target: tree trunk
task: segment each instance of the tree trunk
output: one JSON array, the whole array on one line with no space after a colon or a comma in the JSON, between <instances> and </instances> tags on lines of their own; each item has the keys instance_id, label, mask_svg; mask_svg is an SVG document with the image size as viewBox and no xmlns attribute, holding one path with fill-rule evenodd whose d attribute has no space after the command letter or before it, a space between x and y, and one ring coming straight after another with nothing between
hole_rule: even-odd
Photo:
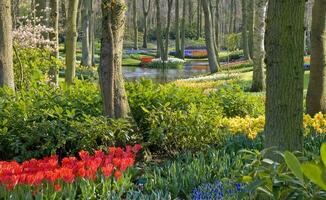
<instances>
[{"instance_id":1,"label":"tree trunk","mask_svg":"<svg viewBox=\"0 0 326 200\"><path fill-rule=\"evenodd\" d=\"M188 14L189 20L188 18L189 22L190 27L192 27L193 21L193 16L194 18L193 12L193 8L194 4L193 6L193 0L189 0L189 8L188 6L189 12L188 10L189 13Z\"/></svg>"},{"instance_id":2,"label":"tree trunk","mask_svg":"<svg viewBox=\"0 0 326 200\"><path fill-rule=\"evenodd\" d=\"M134 49L138 49L138 25L137 21L138 23L137 8L137 0L133 0L133 20L134 36Z\"/></svg>"},{"instance_id":3,"label":"tree trunk","mask_svg":"<svg viewBox=\"0 0 326 200\"><path fill-rule=\"evenodd\" d=\"M247 17L247 0L242 0L242 46L244 55L246 59L251 59L249 53L248 39L247 22L248 18Z\"/></svg>"},{"instance_id":4,"label":"tree trunk","mask_svg":"<svg viewBox=\"0 0 326 200\"><path fill-rule=\"evenodd\" d=\"M157 27L156 31L157 39L157 57L162 58L164 53L164 47L162 35L162 26L161 22L160 5L160 0L155 0L156 2L156 19Z\"/></svg>"},{"instance_id":5,"label":"tree trunk","mask_svg":"<svg viewBox=\"0 0 326 200\"><path fill-rule=\"evenodd\" d=\"M217 60L219 63L219 48L220 50L219 41L219 32L220 30L219 25L220 21L219 10L219 6L220 0L216 0L215 17L215 45Z\"/></svg>"},{"instance_id":6,"label":"tree trunk","mask_svg":"<svg viewBox=\"0 0 326 200\"><path fill-rule=\"evenodd\" d=\"M96 3L95 1L91 0L90 16L89 34L89 44L90 48L91 64L93 66L95 66L95 34L95 16L94 3Z\"/></svg>"},{"instance_id":7,"label":"tree trunk","mask_svg":"<svg viewBox=\"0 0 326 200\"><path fill-rule=\"evenodd\" d=\"M185 28L186 12L186 0L183 0L183 11L181 23L181 53L180 58L184 59L185 57Z\"/></svg>"},{"instance_id":8,"label":"tree trunk","mask_svg":"<svg viewBox=\"0 0 326 200\"><path fill-rule=\"evenodd\" d=\"M78 4L78 0L70 0L69 3L69 9L67 21L66 26L66 68L65 79L68 85L72 84L75 76L76 66L76 53L77 33L77 20Z\"/></svg>"},{"instance_id":9,"label":"tree trunk","mask_svg":"<svg viewBox=\"0 0 326 200\"><path fill-rule=\"evenodd\" d=\"M253 45L254 41L253 38L254 32L253 34L254 28L255 11L255 7L256 3L254 2L257 0L249 0L248 3L248 24L247 22L248 28L248 42L249 52L250 58L253 58Z\"/></svg>"},{"instance_id":10,"label":"tree trunk","mask_svg":"<svg viewBox=\"0 0 326 200\"><path fill-rule=\"evenodd\" d=\"M12 26L11 9L10 0L0 0L0 87L6 86L10 87L13 90L15 90L14 78L13 67L13 51L12 30Z\"/></svg>"},{"instance_id":11,"label":"tree trunk","mask_svg":"<svg viewBox=\"0 0 326 200\"><path fill-rule=\"evenodd\" d=\"M147 44L148 34L148 16L151 5L151 0L148 0L147 8L146 10L145 0L142 0L143 11L144 17L144 30L143 39L143 43L142 47L145 48L149 47L148 46Z\"/></svg>"},{"instance_id":12,"label":"tree trunk","mask_svg":"<svg viewBox=\"0 0 326 200\"><path fill-rule=\"evenodd\" d=\"M198 7L197 8L197 39L198 41L201 36L201 29L200 31L201 23L201 10L202 6L200 5L202 5L201 0L197 0Z\"/></svg>"},{"instance_id":13,"label":"tree trunk","mask_svg":"<svg viewBox=\"0 0 326 200\"><path fill-rule=\"evenodd\" d=\"M276 0L269 0L266 24L266 37L265 41L266 49L267 79L266 104L265 147L275 147L281 151L287 150L292 151L302 151L303 147L303 76L304 72L303 67L304 37L304 14L305 0L288 0L284 1Z\"/></svg>"},{"instance_id":14,"label":"tree trunk","mask_svg":"<svg viewBox=\"0 0 326 200\"><path fill-rule=\"evenodd\" d=\"M311 66L309 84L307 96L307 112L312 116L319 112L326 113L326 0L315 0L313 8L312 21L311 44Z\"/></svg>"},{"instance_id":15,"label":"tree trunk","mask_svg":"<svg viewBox=\"0 0 326 200\"><path fill-rule=\"evenodd\" d=\"M81 16L82 14L82 30L83 34L82 41L82 60L81 65L89 67L92 66L92 53L91 48L92 48L90 40L90 30L91 16L92 10L91 12L92 6L92 0L83 0L82 5Z\"/></svg>"},{"instance_id":16,"label":"tree trunk","mask_svg":"<svg viewBox=\"0 0 326 200\"><path fill-rule=\"evenodd\" d=\"M218 71L219 69L219 67L217 57L217 52L215 51L214 42L215 44L214 37L213 28L211 12L209 3L208 1L210 0L202 0L202 3L205 21L205 38L206 46L208 53L208 59L211 73L214 73Z\"/></svg>"},{"instance_id":17,"label":"tree trunk","mask_svg":"<svg viewBox=\"0 0 326 200\"><path fill-rule=\"evenodd\" d=\"M175 43L176 57L180 58L181 57L181 53L180 38L180 31L179 14L179 0L175 0L175 30L176 38Z\"/></svg>"},{"instance_id":18,"label":"tree trunk","mask_svg":"<svg viewBox=\"0 0 326 200\"><path fill-rule=\"evenodd\" d=\"M234 4L235 4L234 0L230 0L230 14L229 21L230 19L229 24L229 33L234 33L235 30L233 29L234 27L233 22L234 22L233 18L235 17L234 14L234 6L235 8Z\"/></svg>"},{"instance_id":19,"label":"tree trunk","mask_svg":"<svg viewBox=\"0 0 326 200\"><path fill-rule=\"evenodd\" d=\"M59 0L51 0L49 5L51 9L50 18L50 27L53 28L53 32L50 33L49 36L50 41L54 41L55 42L55 46L53 48L52 56L58 59L59 59L59 42L58 37L59 17ZM58 75L57 70L58 72L58 67L54 62L50 68L49 73L50 83L55 84L53 85L58 85Z\"/></svg>"},{"instance_id":20,"label":"tree trunk","mask_svg":"<svg viewBox=\"0 0 326 200\"><path fill-rule=\"evenodd\" d=\"M101 54L101 60L99 73L100 77L100 83L102 92L104 107L104 111L105 115L111 118L124 118L128 117L130 111L128 102L125 90L121 64L122 62L123 40L124 29L125 23L125 15L126 5L124 0L103 0L102 3L102 31Z\"/></svg>"},{"instance_id":21,"label":"tree trunk","mask_svg":"<svg viewBox=\"0 0 326 200\"><path fill-rule=\"evenodd\" d=\"M167 0L168 6L167 21L167 25L165 39L165 46L163 51L164 51L162 58L163 61L168 61L168 55L169 51L168 53L169 41L170 28L171 20L171 16L172 6L173 0Z\"/></svg>"},{"instance_id":22,"label":"tree trunk","mask_svg":"<svg viewBox=\"0 0 326 200\"><path fill-rule=\"evenodd\" d=\"M267 6L267 0L255 0L255 9L256 11L254 23L254 31L253 58L254 65L253 74L252 86L251 90L254 92L260 92L265 90L266 88L265 79L265 75L264 71L265 65L264 61L265 57L264 39L265 29L266 10Z\"/></svg>"}]
</instances>

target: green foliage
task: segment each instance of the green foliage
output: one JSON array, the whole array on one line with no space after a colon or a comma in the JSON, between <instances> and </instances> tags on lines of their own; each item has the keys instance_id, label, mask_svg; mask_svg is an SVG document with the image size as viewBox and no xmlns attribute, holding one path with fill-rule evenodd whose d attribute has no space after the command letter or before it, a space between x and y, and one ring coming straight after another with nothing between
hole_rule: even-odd
<instances>
[{"instance_id":1,"label":"green foliage","mask_svg":"<svg viewBox=\"0 0 326 200\"><path fill-rule=\"evenodd\" d=\"M320 160L315 158L315 161L308 161L308 157L286 151L284 154L279 152L272 152L272 149L266 149L260 152L258 151L251 151L245 150L241 152L245 154L246 162L249 163L243 171L247 171L247 175L243 176L243 181L249 182L248 190L254 193L258 197L266 196L273 199L292 199L296 198L301 199L325 199L326 195L325 188L326 190L325 171L325 167ZM278 163L266 158L266 155L271 155L275 154L284 159L284 162ZM321 153L325 147L326 149L326 144L321 147Z\"/></svg>"},{"instance_id":2,"label":"green foliage","mask_svg":"<svg viewBox=\"0 0 326 200\"><path fill-rule=\"evenodd\" d=\"M239 116L244 117L247 115L254 117L256 117L264 113L264 104L263 97L259 96L256 96L247 94L241 90L240 86L236 84L230 84L220 88L214 93L211 93L212 97L210 98L215 99L213 98L220 99L220 101L219 106L223 108L223 115L227 117L232 117Z\"/></svg>"},{"instance_id":3,"label":"green foliage","mask_svg":"<svg viewBox=\"0 0 326 200\"><path fill-rule=\"evenodd\" d=\"M227 47L229 51L233 51L237 50L241 48L241 43L242 37L241 33L233 33L225 36L226 42Z\"/></svg>"},{"instance_id":4,"label":"green foliage","mask_svg":"<svg viewBox=\"0 0 326 200\"><path fill-rule=\"evenodd\" d=\"M38 81L46 79L49 70L51 66L58 69L61 64L60 60L59 60L52 56L50 51L45 49L40 49L36 48L30 49L22 49L15 47L14 62L14 70L16 86L19 88L28 88L34 83Z\"/></svg>"},{"instance_id":5,"label":"green foliage","mask_svg":"<svg viewBox=\"0 0 326 200\"><path fill-rule=\"evenodd\" d=\"M223 183L230 181L235 181L239 178L237 173L232 173L243 169L243 163L240 156L234 153L228 154L222 150L207 149L207 151L195 154L188 153L178 156L174 161L168 161L162 165L153 165L146 167L143 175L137 180L143 184L145 189L141 192L143 196L152 196L161 192L173 199L179 198L182 199L191 199L191 191L203 183L215 182L215 181L219 180Z\"/></svg>"},{"instance_id":6,"label":"green foliage","mask_svg":"<svg viewBox=\"0 0 326 200\"><path fill-rule=\"evenodd\" d=\"M201 90L179 87L172 84L164 85L155 84L147 80L143 80L137 84L131 83L127 84L127 88L132 114L140 129L143 134L145 146L154 151L173 155L181 152L190 150L194 151L207 148L210 145L217 146L226 140L224 138L230 133L226 133L221 127L222 117L227 116L227 117L251 115L259 115L263 110L263 102L260 97L253 97L242 92L238 85L228 85L221 88L217 91L206 94Z\"/></svg>"},{"instance_id":7,"label":"green foliage","mask_svg":"<svg viewBox=\"0 0 326 200\"><path fill-rule=\"evenodd\" d=\"M55 153L61 156L74 154L78 151L83 149L88 150L103 148L107 146L122 145L127 143L131 143L134 138L134 128L128 120L111 120L102 116L102 103L98 88L95 84L77 81L75 86L68 88L63 85L59 88L52 88L46 85L40 85L24 90L18 91L15 95L6 89L0 89L0 108L2 112L0 114L0 159L4 160L15 159L20 161L32 158L38 158Z\"/></svg>"}]
</instances>

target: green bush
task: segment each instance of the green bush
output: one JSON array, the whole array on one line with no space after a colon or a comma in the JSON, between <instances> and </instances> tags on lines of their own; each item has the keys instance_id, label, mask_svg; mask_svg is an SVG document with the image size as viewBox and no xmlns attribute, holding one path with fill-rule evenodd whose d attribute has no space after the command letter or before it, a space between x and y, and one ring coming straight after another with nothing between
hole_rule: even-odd
<instances>
[{"instance_id":1,"label":"green bush","mask_svg":"<svg viewBox=\"0 0 326 200\"><path fill-rule=\"evenodd\" d=\"M33 49L25 49L15 48L14 61L14 71L16 86L19 88L28 88L34 83L38 81L46 79L48 73L51 66L55 67L57 70L62 65L61 61L52 56L50 51L45 49L31 48Z\"/></svg>"},{"instance_id":2,"label":"green bush","mask_svg":"<svg viewBox=\"0 0 326 200\"><path fill-rule=\"evenodd\" d=\"M242 37L241 33L233 33L225 36L226 42L227 47L229 51L234 51L240 49L241 49L241 45Z\"/></svg>"},{"instance_id":3,"label":"green bush","mask_svg":"<svg viewBox=\"0 0 326 200\"><path fill-rule=\"evenodd\" d=\"M0 89L0 122L0 159L4 160L15 159L20 161L32 158L38 158L55 153L64 156L74 154L82 149L89 150L103 148L106 146L123 145L127 143L131 143L135 136L134 132L135 128L128 120L111 120L102 116L102 105L100 93L96 85L91 83L77 81L75 86L68 88L63 85L59 88L52 88L47 85L40 85L24 90L19 91L14 95L7 89Z\"/></svg>"},{"instance_id":4,"label":"green bush","mask_svg":"<svg viewBox=\"0 0 326 200\"><path fill-rule=\"evenodd\" d=\"M212 93L211 92L212 97L219 98L220 102L219 106L223 108L223 115L226 117L233 117L237 116L244 117L247 115L254 117L256 117L263 114L264 112L264 97L262 96L247 94L243 92L239 85L235 84L228 84L224 86L219 88L216 92Z\"/></svg>"}]
</instances>

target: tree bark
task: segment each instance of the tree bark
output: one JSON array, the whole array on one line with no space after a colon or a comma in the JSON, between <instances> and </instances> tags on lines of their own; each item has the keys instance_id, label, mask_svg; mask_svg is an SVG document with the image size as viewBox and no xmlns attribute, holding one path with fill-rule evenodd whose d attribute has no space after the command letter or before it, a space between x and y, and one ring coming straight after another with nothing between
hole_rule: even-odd
<instances>
[{"instance_id":1,"label":"tree bark","mask_svg":"<svg viewBox=\"0 0 326 200\"><path fill-rule=\"evenodd\" d=\"M250 56L249 52L248 39L247 22L248 18L247 17L247 0L242 0L242 45L244 56L247 59L251 59Z\"/></svg>"},{"instance_id":2,"label":"tree bark","mask_svg":"<svg viewBox=\"0 0 326 200\"><path fill-rule=\"evenodd\" d=\"M168 55L169 51L168 53L169 41L170 29L171 19L171 15L173 0L167 0L168 6L167 19L167 23L165 39L165 46L163 50L164 54L163 52L162 60L164 61L167 61L168 59Z\"/></svg>"},{"instance_id":3,"label":"tree bark","mask_svg":"<svg viewBox=\"0 0 326 200\"><path fill-rule=\"evenodd\" d=\"M217 53L215 50L215 45L213 28L211 11L210 6L208 0L202 0L202 3L205 21L205 38L206 46L208 53L208 57L209 65L211 73L213 73L218 72L219 68L219 66L217 58Z\"/></svg>"},{"instance_id":4,"label":"tree bark","mask_svg":"<svg viewBox=\"0 0 326 200\"><path fill-rule=\"evenodd\" d=\"M133 0L133 20L134 36L134 49L138 49L138 21L137 17L138 19L137 10L137 0Z\"/></svg>"},{"instance_id":5,"label":"tree bark","mask_svg":"<svg viewBox=\"0 0 326 200\"><path fill-rule=\"evenodd\" d=\"M197 39L198 41L201 36L201 10L202 6L200 5L202 5L201 0L197 0L197 5L198 3L197 10Z\"/></svg>"},{"instance_id":6,"label":"tree bark","mask_svg":"<svg viewBox=\"0 0 326 200\"><path fill-rule=\"evenodd\" d=\"M150 10L151 4L151 0L148 0L147 9L146 8L145 0L142 0L142 4L144 17L144 30L143 39L143 43L142 47L145 48L149 47L148 46L147 42L148 36L148 15Z\"/></svg>"},{"instance_id":7,"label":"tree bark","mask_svg":"<svg viewBox=\"0 0 326 200\"><path fill-rule=\"evenodd\" d=\"M313 8L312 21L311 44L311 66L309 83L306 103L307 109L308 114L312 115L312 116L319 112L326 113L326 0L315 0Z\"/></svg>"},{"instance_id":8,"label":"tree bark","mask_svg":"<svg viewBox=\"0 0 326 200\"><path fill-rule=\"evenodd\" d=\"M124 118L128 117L130 111L128 102L125 90L121 64L122 62L123 40L124 29L125 23L125 15L126 5L124 0L102 0L102 31L101 54L101 59L99 72L100 78L100 83L102 92L104 107L104 114L111 118Z\"/></svg>"},{"instance_id":9,"label":"tree bark","mask_svg":"<svg viewBox=\"0 0 326 200\"><path fill-rule=\"evenodd\" d=\"M266 14L267 4L267 0L255 0L255 7L256 13L255 15L253 37L254 37L253 52L253 61L254 65L253 74L252 86L251 90L254 92L260 92L265 90L266 88L265 79L265 75L264 71L265 65L264 61L265 57L264 36L265 34L265 24Z\"/></svg>"},{"instance_id":10,"label":"tree bark","mask_svg":"<svg viewBox=\"0 0 326 200\"><path fill-rule=\"evenodd\" d=\"M13 90L15 90L14 78L13 65L13 51L12 30L12 24L11 9L10 0L0 0L0 87L7 86Z\"/></svg>"},{"instance_id":11,"label":"tree bark","mask_svg":"<svg viewBox=\"0 0 326 200\"><path fill-rule=\"evenodd\" d=\"M179 11L180 13L179 6L179 1L181 0L175 0L175 30L176 36L175 45L176 53L176 57L180 58L181 57L181 53L180 36L180 28Z\"/></svg>"},{"instance_id":12,"label":"tree bark","mask_svg":"<svg viewBox=\"0 0 326 200\"><path fill-rule=\"evenodd\" d=\"M91 12L92 6L92 0L83 0L82 5L81 16L82 14L82 30L83 34L82 41L82 60L81 65L89 67L92 66L92 53L91 48L92 48L90 40L90 33L91 29L90 28L91 18L92 10Z\"/></svg>"},{"instance_id":13,"label":"tree bark","mask_svg":"<svg viewBox=\"0 0 326 200\"><path fill-rule=\"evenodd\" d=\"M255 16L255 7L256 3L254 2L257 0L249 0L248 3L248 24L247 22L248 28L248 42L249 52L250 58L253 58L253 52L254 34L254 21L256 17Z\"/></svg>"},{"instance_id":14,"label":"tree bark","mask_svg":"<svg viewBox=\"0 0 326 200\"><path fill-rule=\"evenodd\" d=\"M58 59L59 59L59 42L58 37L59 17L59 0L51 0L49 5L51 9L50 18L50 27L53 28L53 32L50 33L49 36L50 41L54 41L55 42L55 46L53 47L52 56ZM58 69L56 63L53 63L51 67L50 68L49 73L50 83L55 84L53 85L58 85L58 72L57 74Z\"/></svg>"},{"instance_id":15,"label":"tree bark","mask_svg":"<svg viewBox=\"0 0 326 200\"><path fill-rule=\"evenodd\" d=\"M288 0L284 1L274 0L269 0L266 24L266 37L265 41L266 49L267 78L266 101L266 114L265 137L264 142L266 148L271 147L275 147L281 151L287 150L292 151L302 151L303 147L303 76L304 72L303 67L304 41L304 14L305 0Z\"/></svg>"},{"instance_id":16,"label":"tree bark","mask_svg":"<svg viewBox=\"0 0 326 200\"><path fill-rule=\"evenodd\" d=\"M162 26L161 22L160 5L160 0L155 0L156 2L156 19L157 27L156 31L157 39L157 57L162 58L164 53L164 47L162 35Z\"/></svg>"},{"instance_id":17,"label":"tree bark","mask_svg":"<svg viewBox=\"0 0 326 200\"><path fill-rule=\"evenodd\" d=\"M78 0L70 0L69 3L69 9L67 21L66 26L66 68L65 79L68 85L72 84L75 76L76 66L76 54L77 32L77 20L78 4Z\"/></svg>"},{"instance_id":18,"label":"tree bark","mask_svg":"<svg viewBox=\"0 0 326 200\"><path fill-rule=\"evenodd\" d=\"M184 59L185 57L185 28L186 12L186 0L183 0L183 12L181 22L181 51L180 58Z\"/></svg>"}]
</instances>

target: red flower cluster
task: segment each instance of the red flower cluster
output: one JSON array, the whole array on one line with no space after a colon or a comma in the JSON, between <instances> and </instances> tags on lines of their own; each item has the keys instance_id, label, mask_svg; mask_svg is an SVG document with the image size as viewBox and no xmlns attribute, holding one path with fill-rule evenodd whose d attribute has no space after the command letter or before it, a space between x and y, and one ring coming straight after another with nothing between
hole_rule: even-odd
<instances>
[{"instance_id":1,"label":"red flower cluster","mask_svg":"<svg viewBox=\"0 0 326 200\"><path fill-rule=\"evenodd\" d=\"M91 180L95 180L98 171L101 171L105 177L111 177L113 172L116 179L119 179L127 168L134 165L136 153L140 151L142 147L138 144L134 146L127 146L125 150L121 148L109 147L107 155L102 150L96 151L94 155L90 155L88 152L84 151L79 152L80 160L75 157L67 157L63 159L60 166L57 156L46 157L40 160L33 159L20 164L15 161L10 162L0 161L0 184L4 185L9 189L13 189L18 184L25 185L36 186L45 181L53 183L56 191L61 190L61 185L54 183L60 179L66 183L72 183L79 177Z\"/></svg>"}]
</instances>

